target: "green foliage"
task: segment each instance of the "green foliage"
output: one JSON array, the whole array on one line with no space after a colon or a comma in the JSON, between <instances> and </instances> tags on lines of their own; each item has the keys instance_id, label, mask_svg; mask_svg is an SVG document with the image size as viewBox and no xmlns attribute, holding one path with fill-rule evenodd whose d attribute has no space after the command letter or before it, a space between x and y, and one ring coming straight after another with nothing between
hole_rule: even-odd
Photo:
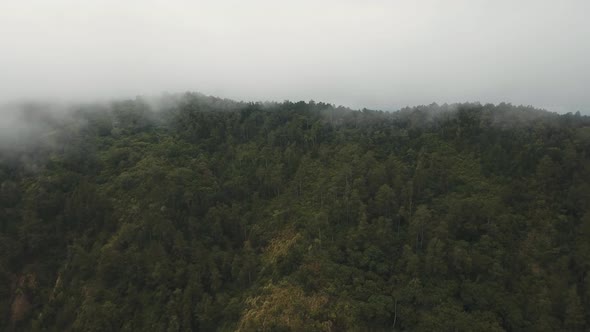
<instances>
[{"instance_id":1,"label":"green foliage","mask_svg":"<svg viewBox=\"0 0 590 332\"><path fill-rule=\"evenodd\" d=\"M155 103L139 99L114 103L108 107L84 106L67 119L50 123L53 144L0 154L0 330L153 331L239 330L244 331L416 331L585 330L590 328L590 209L590 119L581 116L557 115L522 106L469 104L420 106L395 112L357 111L316 102L249 104L192 94L167 97Z\"/></svg>"}]
</instances>

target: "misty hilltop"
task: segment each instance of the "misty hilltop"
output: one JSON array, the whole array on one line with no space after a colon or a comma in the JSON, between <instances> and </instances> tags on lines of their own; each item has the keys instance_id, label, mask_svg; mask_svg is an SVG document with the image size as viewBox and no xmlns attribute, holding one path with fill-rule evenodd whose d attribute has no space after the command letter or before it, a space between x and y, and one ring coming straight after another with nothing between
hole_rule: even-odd
<instances>
[{"instance_id":1,"label":"misty hilltop","mask_svg":"<svg viewBox=\"0 0 590 332\"><path fill-rule=\"evenodd\" d=\"M0 102L29 98L85 99L123 97L172 91L199 90L243 100L320 100L360 108L395 110L406 105L478 100L487 103L510 102L514 104L536 105L557 112L590 112L590 19L590 2L586 0L395 0L321 0L274 1L270 0L201 0L197 2L184 0L148 1L91 0L87 1L59 0L0 1L0 39L3 51L0 60Z\"/></svg>"},{"instance_id":2,"label":"misty hilltop","mask_svg":"<svg viewBox=\"0 0 590 332\"><path fill-rule=\"evenodd\" d=\"M321 102L241 102L193 93L91 104L49 105L41 103L15 104L5 109L0 136L0 331L525 331L582 331L590 328L590 119L578 113L558 114L522 105L466 103L407 107L395 112L353 109Z\"/></svg>"}]
</instances>

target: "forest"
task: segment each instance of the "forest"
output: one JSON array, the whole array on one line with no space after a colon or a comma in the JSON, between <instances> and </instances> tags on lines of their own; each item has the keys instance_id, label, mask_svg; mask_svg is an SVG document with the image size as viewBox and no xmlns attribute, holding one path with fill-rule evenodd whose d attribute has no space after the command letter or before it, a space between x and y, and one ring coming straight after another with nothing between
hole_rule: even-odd
<instances>
[{"instance_id":1,"label":"forest","mask_svg":"<svg viewBox=\"0 0 590 332\"><path fill-rule=\"evenodd\" d=\"M0 331L581 331L590 330L590 117L576 113L558 114L523 105L466 103L407 107L395 112L351 109L320 102L240 102L192 93L151 98L140 97L103 104L80 104L63 114L45 111L43 105L27 105L21 112L22 121L35 128L35 135L0 147Z\"/></svg>"}]
</instances>

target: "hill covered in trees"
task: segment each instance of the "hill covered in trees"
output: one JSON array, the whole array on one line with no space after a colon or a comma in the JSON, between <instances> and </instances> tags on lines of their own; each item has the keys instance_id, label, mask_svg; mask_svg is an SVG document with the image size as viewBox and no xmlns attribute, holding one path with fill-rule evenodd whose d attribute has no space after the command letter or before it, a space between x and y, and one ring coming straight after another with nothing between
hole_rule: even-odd
<instances>
[{"instance_id":1,"label":"hill covered in trees","mask_svg":"<svg viewBox=\"0 0 590 332\"><path fill-rule=\"evenodd\" d=\"M582 331L590 327L590 118L576 114L557 115L525 106L467 104L419 106L391 113L367 110L357 111L318 102L242 103L194 94L150 100L140 98L103 105L81 105L61 117L32 104L22 114L35 135L3 144L0 154L0 330L7 331L234 331L554 331Z\"/></svg>"}]
</instances>

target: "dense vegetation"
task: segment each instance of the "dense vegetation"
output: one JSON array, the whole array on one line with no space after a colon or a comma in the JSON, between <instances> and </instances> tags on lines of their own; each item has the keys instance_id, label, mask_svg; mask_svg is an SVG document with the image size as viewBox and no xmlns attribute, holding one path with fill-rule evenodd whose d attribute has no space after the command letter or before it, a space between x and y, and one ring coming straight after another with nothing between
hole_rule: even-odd
<instances>
[{"instance_id":1,"label":"dense vegetation","mask_svg":"<svg viewBox=\"0 0 590 332\"><path fill-rule=\"evenodd\" d=\"M246 331L502 331L580 331L590 328L590 118L577 114L557 115L525 106L468 104L419 106L392 113L365 110L356 111L321 103L241 103L193 94L166 97L155 102L140 98L104 106L79 106L66 117L53 116L33 107L24 112L28 120L44 130L38 141L9 146L0 153L0 330L147 331L235 330Z\"/></svg>"}]
</instances>

